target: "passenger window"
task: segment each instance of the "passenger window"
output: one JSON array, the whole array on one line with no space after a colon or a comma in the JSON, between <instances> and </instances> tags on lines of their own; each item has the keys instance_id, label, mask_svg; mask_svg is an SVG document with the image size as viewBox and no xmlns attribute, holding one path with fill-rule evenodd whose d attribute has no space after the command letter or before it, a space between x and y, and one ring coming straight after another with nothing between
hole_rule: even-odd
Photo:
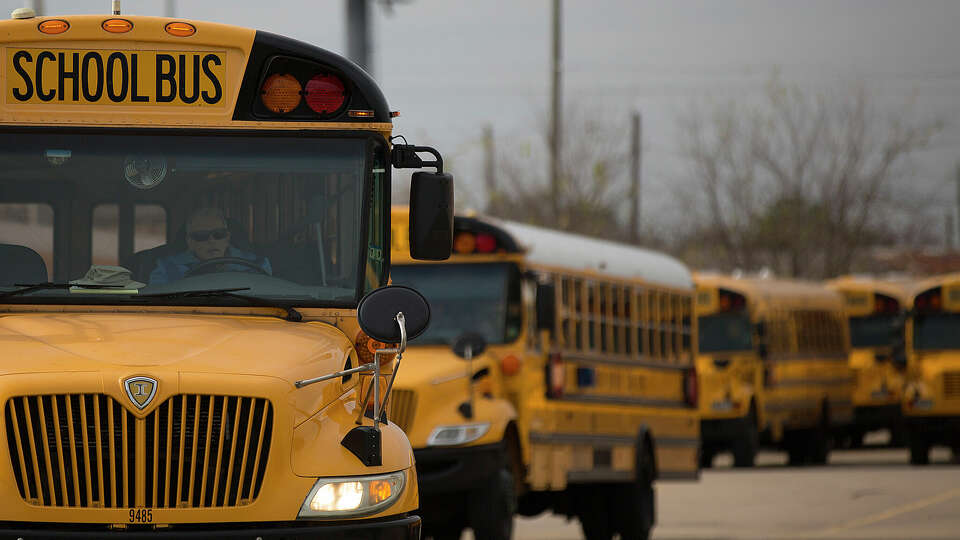
<instances>
[{"instance_id":1,"label":"passenger window","mask_svg":"<svg viewBox=\"0 0 960 540\"><path fill-rule=\"evenodd\" d=\"M93 209L91 235L92 265L120 265L120 260L128 260L128 256L134 253L166 244L166 210L159 204L135 204L133 208L132 222L121 224L120 205L112 203L96 205ZM126 249L130 252L121 257L123 249L121 245L122 227L133 227L132 245Z\"/></svg>"},{"instance_id":2,"label":"passenger window","mask_svg":"<svg viewBox=\"0 0 960 540\"><path fill-rule=\"evenodd\" d=\"M134 220L135 226L133 251L138 252L164 245L167 240L167 213L163 206L155 204L137 204L134 208Z\"/></svg>"},{"instance_id":3,"label":"passenger window","mask_svg":"<svg viewBox=\"0 0 960 540\"><path fill-rule=\"evenodd\" d=\"M119 235L118 231L119 217L119 207L115 204L101 204L94 207L92 218L91 238L92 260L92 265L117 265L119 260Z\"/></svg>"},{"instance_id":4,"label":"passenger window","mask_svg":"<svg viewBox=\"0 0 960 540\"><path fill-rule=\"evenodd\" d=\"M54 256L53 242L54 234L54 210L49 204L41 203L0 204L0 243L27 247L39 254L44 261L47 273L46 279L50 280L53 272Z\"/></svg>"}]
</instances>

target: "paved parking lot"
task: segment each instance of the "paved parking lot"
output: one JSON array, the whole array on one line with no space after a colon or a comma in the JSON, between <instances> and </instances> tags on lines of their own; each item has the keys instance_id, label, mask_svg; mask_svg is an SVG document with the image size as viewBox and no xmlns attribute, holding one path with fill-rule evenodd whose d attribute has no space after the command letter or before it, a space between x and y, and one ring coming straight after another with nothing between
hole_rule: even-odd
<instances>
[{"instance_id":1,"label":"paved parking lot","mask_svg":"<svg viewBox=\"0 0 960 540\"><path fill-rule=\"evenodd\" d=\"M899 540L908 539L943 540L960 538L960 466L949 464L950 454L946 449L935 449L934 464L928 467L909 467L906 450L873 449L869 450L833 452L828 466L798 469L785 467L785 454L762 453L757 468L750 470L733 470L726 456L718 456L715 468L704 472L699 483L663 483L658 486L659 522L653 538L664 540L788 539ZM564 540L581 538L578 523L549 515L531 519L518 518L516 530L518 539Z\"/></svg>"}]
</instances>

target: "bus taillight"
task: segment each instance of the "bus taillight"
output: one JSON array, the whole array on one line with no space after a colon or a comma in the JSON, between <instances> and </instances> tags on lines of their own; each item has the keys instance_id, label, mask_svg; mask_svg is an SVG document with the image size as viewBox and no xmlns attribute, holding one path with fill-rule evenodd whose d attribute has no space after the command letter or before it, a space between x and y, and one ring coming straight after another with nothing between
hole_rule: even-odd
<instances>
[{"instance_id":1,"label":"bus taillight","mask_svg":"<svg viewBox=\"0 0 960 540\"><path fill-rule=\"evenodd\" d=\"M276 73L266 79L261 90L261 98L264 105L268 110L277 114L283 114L291 111L297 107L302 99L301 94L302 88L299 82L293 75Z\"/></svg>"},{"instance_id":2,"label":"bus taillight","mask_svg":"<svg viewBox=\"0 0 960 540\"><path fill-rule=\"evenodd\" d=\"M344 105L346 98L345 88L343 82L337 77L330 75L321 74L315 76L308 81L306 85L305 92L306 101L308 105L314 112L324 115L332 114L340 110Z\"/></svg>"},{"instance_id":3,"label":"bus taillight","mask_svg":"<svg viewBox=\"0 0 960 540\"><path fill-rule=\"evenodd\" d=\"M547 395L551 398L558 398L563 397L566 380L565 366L560 353L552 353L549 357L546 367L547 389Z\"/></svg>"},{"instance_id":4,"label":"bus taillight","mask_svg":"<svg viewBox=\"0 0 960 540\"><path fill-rule=\"evenodd\" d=\"M942 307L941 287L937 287L926 292L918 296L915 301L915 307L917 311L926 312L931 312L940 311Z\"/></svg>"},{"instance_id":5,"label":"bus taillight","mask_svg":"<svg viewBox=\"0 0 960 540\"><path fill-rule=\"evenodd\" d=\"M684 370L683 387L684 402L690 407L697 407L698 403L698 398L699 388L697 374L694 368L689 368Z\"/></svg>"}]
</instances>

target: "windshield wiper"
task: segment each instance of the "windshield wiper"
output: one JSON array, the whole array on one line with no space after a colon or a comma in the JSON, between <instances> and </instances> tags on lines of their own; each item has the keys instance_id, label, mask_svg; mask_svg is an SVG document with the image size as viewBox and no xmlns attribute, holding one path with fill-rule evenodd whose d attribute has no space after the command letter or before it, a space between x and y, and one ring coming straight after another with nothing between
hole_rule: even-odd
<instances>
[{"instance_id":1,"label":"windshield wiper","mask_svg":"<svg viewBox=\"0 0 960 540\"><path fill-rule=\"evenodd\" d=\"M122 289L124 286L114 285L82 285L71 283L65 283L43 282L45 283L23 284L15 284L15 286L20 288L11 291L7 291L0 293L0 298L4 298L26 294L37 291L44 290L67 290L73 287L84 289Z\"/></svg>"},{"instance_id":2,"label":"windshield wiper","mask_svg":"<svg viewBox=\"0 0 960 540\"><path fill-rule=\"evenodd\" d=\"M250 304L265 307L277 308L285 310L286 314L285 320L293 322L301 322L303 318L302 314L293 307L289 305L283 305L260 297L241 294L237 294L238 291L243 291L250 290L250 287L242 287L238 288L209 289L201 290L189 290L164 293L151 293L138 295L139 298L163 298L167 299L188 298L213 297L240 299L245 301Z\"/></svg>"}]
</instances>

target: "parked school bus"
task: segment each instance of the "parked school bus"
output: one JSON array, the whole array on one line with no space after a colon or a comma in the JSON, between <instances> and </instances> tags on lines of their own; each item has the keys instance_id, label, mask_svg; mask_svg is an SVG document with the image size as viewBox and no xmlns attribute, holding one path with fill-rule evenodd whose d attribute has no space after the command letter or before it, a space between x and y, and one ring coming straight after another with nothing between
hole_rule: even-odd
<instances>
[{"instance_id":1,"label":"parked school bus","mask_svg":"<svg viewBox=\"0 0 960 540\"><path fill-rule=\"evenodd\" d=\"M419 293L388 286L390 167L421 166L420 147L390 146L391 113L377 85L355 65L328 51L276 35L214 23L116 14L35 18L30 10L17 10L14 20L0 22L4 95L0 110L0 403L0 537L127 538L149 533L174 538L419 538L418 491L411 447L404 433L383 414L398 352L427 325L430 311ZM413 173L411 252L434 260L449 254L452 237L452 177L441 173L438 154L435 173ZM366 344L382 341L374 356Z\"/></svg>"},{"instance_id":2,"label":"parked school bus","mask_svg":"<svg viewBox=\"0 0 960 540\"><path fill-rule=\"evenodd\" d=\"M579 518L586 538L610 538L617 530L626 538L647 538L654 523L654 480L697 479L698 428L693 360L695 324L692 318L692 284L688 270L678 261L650 251L484 217L455 216L454 255L439 265L402 259L406 209L394 209L393 282L422 289L435 313L431 328L410 346L409 359L418 368L405 370L397 377L393 415L408 433L416 455L425 532L437 538L455 537L468 526L484 538L510 538L513 509L526 516L548 511ZM479 333L486 350L468 363L450 349L460 336Z\"/></svg>"},{"instance_id":3,"label":"parked school bus","mask_svg":"<svg viewBox=\"0 0 960 540\"><path fill-rule=\"evenodd\" d=\"M791 465L826 462L832 438L845 432L852 420L853 376L847 363L848 337L841 295L818 284L774 279L701 274L696 276L699 349L697 365L700 382L700 411L702 416L703 460L707 465L717 452L733 449L736 464L749 467L759 445L768 444L786 450Z\"/></svg>"},{"instance_id":4,"label":"parked school bus","mask_svg":"<svg viewBox=\"0 0 960 540\"><path fill-rule=\"evenodd\" d=\"M845 276L827 282L828 287L841 293L845 300L851 344L850 361L856 380L853 397L854 419L849 435L851 446L858 447L862 445L864 436L869 431L884 429L889 431L891 445L901 446L904 440L901 408L904 380L905 358L903 354L905 313L910 304L904 283L857 276Z\"/></svg>"},{"instance_id":5,"label":"parked school bus","mask_svg":"<svg viewBox=\"0 0 960 540\"><path fill-rule=\"evenodd\" d=\"M925 280L916 287L912 303L912 315L907 324L907 368L902 410L905 419L911 464L929 464L929 451L934 444L941 444L951 447L954 457L960 456L960 331L960 274L954 273Z\"/></svg>"}]
</instances>

